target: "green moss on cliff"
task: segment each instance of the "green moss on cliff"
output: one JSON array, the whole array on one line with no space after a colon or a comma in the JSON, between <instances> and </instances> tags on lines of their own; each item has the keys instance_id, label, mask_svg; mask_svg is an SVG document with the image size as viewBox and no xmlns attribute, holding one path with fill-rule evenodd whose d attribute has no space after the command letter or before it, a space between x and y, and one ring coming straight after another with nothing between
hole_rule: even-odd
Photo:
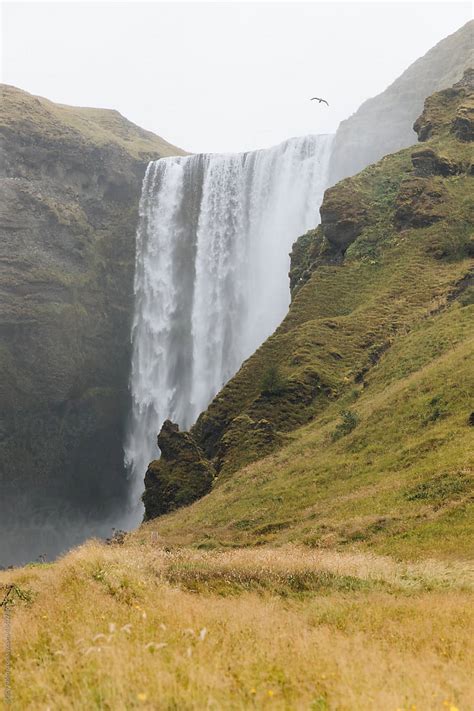
<instances>
[{"instance_id":1,"label":"green moss on cliff","mask_svg":"<svg viewBox=\"0 0 474 711\"><path fill-rule=\"evenodd\" d=\"M474 393L471 386L473 306L462 299L472 285L473 253L469 235L472 218L469 146L448 129L429 141L432 150L458 168L440 176L436 159L431 167L437 173L420 176L424 190L406 200L406 187L421 167L411 148L385 159L329 190L329 208L323 206L321 227L305 236L295 247L296 269L306 274L280 327L242 367L198 421L192 432L209 457L215 457L220 469L235 473L217 480L211 495L187 509L149 525L170 541L204 543L210 535L216 544L235 545L294 540L317 546L357 544L400 555L472 555L474 538L471 514L473 460L468 446L473 433L469 420ZM277 431L292 431L268 457L263 449L249 456L252 447L226 446L240 429L240 443L250 423L264 417ZM265 372L276 363L287 384L280 393L265 397L260 386ZM409 497L413 487L435 486L439 478L454 483L440 499ZM464 83L450 91L451 110L445 116L449 125L460 104L466 104L468 86ZM356 426L347 428L342 438L333 436L341 425L341 411L351 412ZM284 521L286 525L272 528L274 521ZM396 216L403 204L404 220ZM434 184L442 199L431 191ZM435 207L440 213L432 220Z\"/></svg>"},{"instance_id":2,"label":"green moss on cliff","mask_svg":"<svg viewBox=\"0 0 474 711\"><path fill-rule=\"evenodd\" d=\"M145 520L161 515L180 507L185 506L200 498L210 491L215 474L213 467L206 459L191 435L186 432L179 432L179 427L168 420L164 424L158 436L158 445L161 451L161 458L151 462L146 473L145 481L146 487L143 497L145 508Z\"/></svg>"},{"instance_id":3,"label":"green moss on cliff","mask_svg":"<svg viewBox=\"0 0 474 711\"><path fill-rule=\"evenodd\" d=\"M0 279L2 286L0 315L0 515L2 525L1 562L12 562L3 558L3 542L10 536L4 550L15 550L17 557L60 551L69 542L59 530L70 530L75 518L102 521L126 500L127 481L123 467L122 447L124 423L129 408L128 389L135 239L142 179L149 159L182 152L154 135L136 127L115 111L63 107L9 86L0 87L0 204Z\"/></svg>"},{"instance_id":4,"label":"green moss on cliff","mask_svg":"<svg viewBox=\"0 0 474 711\"><path fill-rule=\"evenodd\" d=\"M55 103L44 98L31 95L15 87L3 84L0 87L0 131L9 133L14 131L16 135L23 134L30 142L37 135L43 143L48 141L57 144L63 141L82 143L102 149L111 145L117 147L126 155L142 162L147 162L158 157L184 154L184 151L149 131L143 129L129 121L116 110L84 107L75 107Z\"/></svg>"}]
</instances>

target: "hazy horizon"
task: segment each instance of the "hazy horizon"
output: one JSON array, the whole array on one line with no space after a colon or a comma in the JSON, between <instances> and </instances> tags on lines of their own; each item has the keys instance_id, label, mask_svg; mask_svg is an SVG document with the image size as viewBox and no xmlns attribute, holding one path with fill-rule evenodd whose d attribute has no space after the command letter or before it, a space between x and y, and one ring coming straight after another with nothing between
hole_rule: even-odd
<instances>
[{"instance_id":1,"label":"hazy horizon","mask_svg":"<svg viewBox=\"0 0 474 711\"><path fill-rule=\"evenodd\" d=\"M470 19L469 2L361 3L324 2L304 3L229 3L3 2L2 7L2 46L1 81L60 103L116 109L139 126L152 131L180 147L193 152L221 152L240 151L270 146L293 136L315 133L330 133L365 100L383 91L415 60ZM328 99L330 106L309 101L315 95Z\"/></svg>"}]
</instances>

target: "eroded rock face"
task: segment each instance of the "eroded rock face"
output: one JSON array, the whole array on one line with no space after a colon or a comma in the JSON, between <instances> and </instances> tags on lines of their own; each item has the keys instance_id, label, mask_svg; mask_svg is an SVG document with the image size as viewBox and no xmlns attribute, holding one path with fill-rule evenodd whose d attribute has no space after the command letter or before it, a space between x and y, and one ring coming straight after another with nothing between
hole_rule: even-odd
<instances>
[{"instance_id":1,"label":"eroded rock face","mask_svg":"<svg viewBox=\"0 0 474 711\"><path fill-rule=\"evenodd\" d=\"M426 227L449 215L448 196L444 179L471 170L466 163L459 163L439 154L433 146L417 148L412 154L412 162L414 169L414 176L407 177L401 182L396 201L394 222L397 229ZM474 71L470 68L465 71L461 80L452 87L436 93L426 99L423 112L414 124L420 141L432 140L435 147L444 138L454 135L459 141L466 142L472 140L474 127L474 88L473 83Z\"/></svg>"},{"instance_id":2,"label":"eroded rock face","mask_svg":"<svg viewBox=\"0 0 474 711\"><path fill-rule=\"evenodd\" d=\"M410 177L402 181L396 201L396 206L394 222L397 229L405 229L409 227L426 227L446 217L446 206L447 192L442 183L419 177Z\"/></svg>"},{"instance_id":3,"label":"eroded rock face","mask_svg":"<svg viewBox=\"0 0 474 711\"><path fill-rule=\"evenodd\" d=\"M350 182L344 182L325 191L324 199L320 209L322 230L324 235L328 242L342 252L360 235L367 223L367 209L360 194L353 189Z\"/></svg>"},{"instance_id":4,"label":"eroded rock face","mask_svg":"<svg viewBox=\"0 0 474 711\"><path fill-rule=\"evenodd\" d=\"M418 136L418 141L423 142L432 138L439 137L449 132L455 135L461 141L472 141L474 130L474 99L473 95L474 85L474 70L469 66L458 82L451 87L433 94L426 99L422 113L416 120L413 127Z\"/></svg>"},{"instance_id":5,"label":"eroded rock face","mask_svg":"<svg viewBox=\"0 0 474 711\"><path fill-rule=\"evenodd\" d=\"M446 177L462 172L462 167L445 157L439 155L431 148L426 147L415 150L412 154L412 163L414 168L415 176L420 177L428 177L434 175L438 175Z\"/></svg>"},{"instance_id":6,"label":"eroded rock face","mask_svg":"<svg viewBox=\"0 0 474 711\"><path fill-rule=\"evenodd\" d=\"M46 552L49 556L67 547L69 526L77 519L82 522L106 520L127 497L122 458L123 427L128 408L129 337L132 308L135 236L142 179L148 160L178 151L153 135L136 127L116 112L60 106L5 85L0 96L0 282L2 289L0 310L0 564L30 559ZM4 558L4 550L15 551L15 560Z\"/></svg>"},{"instance_id":7,"label":"eroded rock face","mask_svg":"<svg viewBox=\"0 0 474 711\"><path fill-rule=\"evenodd\" d=\"M143 496L143 500L145 507L145 520L151 519L183 506L188 505L210 491L215 475L214 467L205 457L203 452L189 432L179 432L179 426L167 420L163 425L158 437L158 445L161 451L161 459L151 462L145 476L145 492Z\"/></svg>"},{"instance_id":8,"label":"eroded rock face","mask_svg":"<svg viewBox=\"0 0 474 711\"><path fill-rule=\"evenodd\" d=\"M470 142L474 141L474 105L463 104L458 109L452 124L452 131L458 139L466 142Z\"/></svg>"}]
</instances>

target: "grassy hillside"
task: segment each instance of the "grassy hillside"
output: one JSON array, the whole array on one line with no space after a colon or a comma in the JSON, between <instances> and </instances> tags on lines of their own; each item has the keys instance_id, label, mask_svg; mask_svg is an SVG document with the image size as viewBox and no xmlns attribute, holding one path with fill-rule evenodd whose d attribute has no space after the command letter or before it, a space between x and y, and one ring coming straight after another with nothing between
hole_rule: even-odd
<instances>
[{"instance_id":1,"label":"grassy hillside","mask_svg":"<svg viewBox=\"0 0 474 711\"><path fill-rule=\"evenodd\" d=\"M474 706L472 671L473 578L459 566L428 562L418 565L397 564L389 559L367 555L288 548L209 553L185 551L167 552L153 543L128 542L123 546L85 545L54 565L37 565L0 575L0 583L13 581L30 597L13 608L12 696L14 709L108 709L122 711L133 709L194 711L229 709L270 709L281 711L467 711Z\"/></svg>"},{"instance_id":2,"label":"grassy hillside","mask_svg":"<svg viewBox=\"0 0 474 711\"><path fill-rule=\"evenodd\" d=\"M472 136L472 96L467 76L463 83L430 99L416 126L424 144L389 157L326 192L321 227L300 239L293 250L291 279L294 297L287 317L273 336L250 358L186 436L167 424L165 463L155 462L146 476L150 501L184 481L188 501L194 476L218 474L209 494L187 507L151 521L127 537L119 533L108 544L91 541L53 564L36 564L0 573L0 585L15 584L20 594L12 608L12 695L15 709L162 709L179 711L269 709L280 711L467 711L474 707L473 586L473 323L472 170L469 140Z\"/></svg>"},{"instance_id":3,"label":"grassy hillside","mask_svg":"<svg viewBox=\"0 0 474 711\"><path fill-rule=\"evenodd\" d=\"M2 84L0 88L0 133L7 136L11 131L16 136L23 134L28 143L35 136L42 142L62 140L69 143L73 142L94 145L99 149L107 146L121 149L126 156L141 161L147 162L158 157L180 155L185 154L182 150L169 143L164 139L132 123L115 110L71 106L55 103L45 98L34 96L13 86Z\"/></svg>"},{"instance_id":4,"label":"grassy hillside","mask_svg":"<svg viewBox=\"0 0 474 711\"><path fill-rule=\"evenodd\" d=\"M402 556L474 556L473 426L468 422L473 408L473 268L471 146L458 131L460 118L473 110L470 75L455 88L432 96L417 128L427 140L422 145L392 155L327 191L321 210L323 224L295 246L293 264L294 298L288 315L276 333L247 361L201 417L192 431L195 439L219 471L212 493L190 507L148 525L167 540L211 547L299 541L318 547L356 545ZM273 368L278 370L278 382L273 392L264 387L265 376ZM264 458L268 441L275 452ZM263 417L267 427L257 429Z\"/></svg>"}]
</instances>

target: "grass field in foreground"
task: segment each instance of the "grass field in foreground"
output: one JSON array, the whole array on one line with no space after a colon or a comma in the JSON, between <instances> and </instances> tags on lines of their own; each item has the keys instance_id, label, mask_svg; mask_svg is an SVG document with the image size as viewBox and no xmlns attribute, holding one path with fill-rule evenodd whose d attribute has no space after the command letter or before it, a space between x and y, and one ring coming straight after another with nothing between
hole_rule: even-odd
<instances>
[{"instance_id":1,"label":"grass field in foreground","mask_svg":"<svg viewBox=\"0 0 474 711\"><path fill-rule=\"evenodd\" d=\"M19 602L13 610L13 708L20 709L209 709L368 710L467 711L474 707L472 630L474 622L474 571L466 564L434 562L401 563L371 553L314 551L299 547L245 549L223 552L168 550L130 538L122 545L106 546L91 541L54 564L33 565L0 574L0 583L14 582L31 597L29 602Z\"/></svg>"}]
</instances>

